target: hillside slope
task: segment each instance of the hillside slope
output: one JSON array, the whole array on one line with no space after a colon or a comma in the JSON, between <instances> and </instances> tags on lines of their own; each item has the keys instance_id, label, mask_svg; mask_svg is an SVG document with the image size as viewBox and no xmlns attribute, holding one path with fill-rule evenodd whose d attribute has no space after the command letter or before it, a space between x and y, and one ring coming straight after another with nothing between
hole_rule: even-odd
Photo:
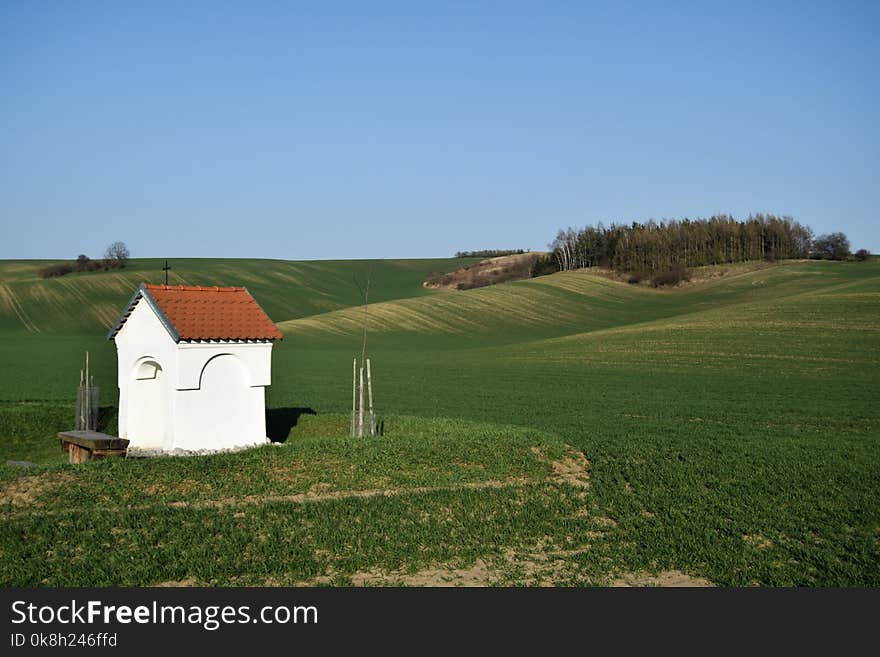
<instances>
[{"instance_id":1,"label":"hillside slope","mask_svg":"<svg viewBox=\"0 0 880 657\"><path fill-rule=\"evenodd\" d=\"M402 345L421 336L430 337L433 345L442 344L455 335L454 344L466 337L471 344L507 343L586 333L690 314L710 309L718 309L718 317L750 315L754 312L748 304L771 308L784 299L805 295L803 311L814 314L807 302L817 295L843 293L851 286L870 288L880 279L880 267L874 264L841 266L822 262L796 262L706 279L699 284L680 289L660 290L626 284L588 270L568 272L463 292L444 291L427 298L410 298L371 304L367 316L367 324L372 340L391 339ZM365 316L361 308L347 308L279 323L282 332L297 336L335 340L360 335ZM863 301L870 307L873 299L866 297Z\"/></svg>"},{"instance_id":2,"label":"hillside slope","mask_svg":"<svg viewBox=\"0 0 880 657\"><path fill-rule=\"evenodd\" d=\"M95 381L108 403L116 404L115 348L105 335L140 282L162 282L164 259L132 259L126 269L119 271L70 274L61 278L41 279L37 273L51 261L0 261L0 359L4 362L0 379L0 400L68 399L76 385L86 352L90 352ZM453 270L477 258L347 261L294 261L231 259L172 259L169 283L176 284L232 286L246 286L275 322L360 304L360 296L353 277L364 278L371 267L374 279L370 297L375 301L436 294L420 285L426 275L434 271Z\"/></svg>"},{"instance_id":3,"label":"hillside slope","mask_svg":"<svg viewBox=\"0 0 880 657\"><path fill-rule=\"evenodd\" d=\"M437 289L458 290L466 290L531 278L532 267L536 260L544 254L540 252L528 252L488 258L441 275L431 275L424 283L425 287Z\"/></svg>"},{"instance_id":4,"label":"hillside slope","mask_svg":"<svg viewBox=\"0 0 880 657\"><path fill-rule=\"evenodd\" d=\"M864 429L878 420L876 409L864 403L871 385L880 383L880 264L806 263L779 265L679 290L659 291L631 286L582 272L570 272L497 287L382 303L370 308L368 340L383 408L398 413L463 416L540 426L555 431L583 420L583 413L605 415L594 404L616 398L636 416L638 408L667 398L665 412L674 413L693 400L677 398L685 390L697 400L717 395L750 401L718 405L727 413L747 416L757 408L750 396L760 390L766 413L798 408L808 417L820 411L830 417L851 412ZM344 411L350 401L351 356L360 349L360 313L342 310L281 324L287 338L275 358L275 380L269 397L276 404L310 405L319 410ZM779 410L766 405L779 400Z\"/></svg>"},{"instance_id":5,"label":"hillside slope","mask_svg":"<svg viewBox=\"0 0 880 657\"><path fill-rule=\"evenodd\" d=\"M476 290L384 301L371 306L369 340L376 409L389 430L379 439L345 439L350 413L352 357L360 351L362 309L344 308L281 323L287 337L273 351L272 384L267 393L270 433L289 447L192 461L100 462L82 467L64 465L52 432L69 427L81 350L91 348L110 432L115 399L115 353L102 334L7 333L0 343L0 437L6 457L48 464L38 472L0 467L8 500L4 550L14 565L0 575L8 583L303 583L393 582L409 573L487 572L480 582L532 582L535 562L547 567L541 580L556 584L598 583L622 573L677 571L721 585L876 586L880 583L880 416L875 394L880 384L880 263L801 262L740 271L675 290L644 289L581 271ZM532 475L553 443L577 449L545 475L579 464L590 485L573 488ZM99 542L118 556L99 571L73 566ZM395 437L395 423L405 415L446 430ZM124 503L133 480L154 494L138 509ZM401 476L410 477L413 488L387 496ZM97 525L89 511L97 499L107 510ZM326 425L328 432L312 443L307 428ZM16 504L30 497L43 506L23 512ZM538 433L523 444L511 426ZM216 547L217 560L203 559L205 541ZM127 554L137 554L140 567L132 571Z\"/></svg>"},{"instance_id":6,"label":"hillside slope","mask_svg":"<svg viewBox=\"0 0 880 657\"><path fill-rule=\"evenodd\" d=\"M745 330L749 341L760 341L773 333L757 321L761 317L794 330L812 320L814 333L837 323L847 330L847 345L860 336L868 340L865 353L874 354L873 328L880 314L874 290L880 277L880 263L792 262L711 279L683 289L659 290L630 285L585 271L570 272L467 291L425 290L420 283L425 272L456 265L456 260L296 262L199 260L174 262L177 270L171 280L202 284L245 283L287 336L275 349L271 397L280 398L300 382L299 369L312 358L311 350L359 352L364 318L352 277L374 266L375 282L367 315L370 349L423 355L431 351L517 346L518 354L537 341L573 337L568 342L537 347L543 352L561 353L601 340L613 345L617 339L607 330L640 331L659 321L672 328L688 317L726 330L729 352L735 352ZM139 280L157 280L161 261L136 261L124 272L74 275L51 281L35 277L39 263L1 263L0 268L0 355L6 364L4 376L0 377L0 400L69 398L86 350L90 350L96 381L115 402L115 353L104 332ZM346 360L334 357L323 366L333 368ZM858 333L848 317L866 326ZM636 354L645 349L642 344L631 348ZM804 341L799 335L791 344Z\"/></svg>"},{"instance_id":7,"label":"hillside slope","mask_svg":"<svg viewBox=\"0 0 880 657\"><path fill-rule=\"evenodd\" d=\"M247 259L172 259L169 280L170 284L234 286L246 286L275 322L297 318L359 304L359 293L354 281L355 275L365 279L369 267L373 268L374 282L370 297L379 301L432 294L420 284L429 272L455 269L475 259L447 259L348 261L290 261ZM76 273L53 279L40 279L38 272L48 261L0 261L0 334L16 333L89 334L107 331L125 303L141 282L162 283L164 260L154 259L133 259L125 270L106 272Z\"/></svg>"}]
</instances>

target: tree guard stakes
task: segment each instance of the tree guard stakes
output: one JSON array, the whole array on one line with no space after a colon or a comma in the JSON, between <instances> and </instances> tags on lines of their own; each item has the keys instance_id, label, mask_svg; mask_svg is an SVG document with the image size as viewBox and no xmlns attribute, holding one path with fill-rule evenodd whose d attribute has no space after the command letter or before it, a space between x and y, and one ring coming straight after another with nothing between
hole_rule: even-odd
<instances>
[{"instance_id":1,"label":"tree guard stakes","mask_svg":"<svg viewBox=\"0 0 880 657\"><path fill-rule=\"evenodd\" d=\"M81 369L79 386L76 403L75 431L96 431L99 406L99 389L94 384L89 368L89 352L86 350L85 361L85 368Z\"/></svg>"},{"instance_id":2,"label":"tree guard stakes","mask_svg":"<svg viewBox=\"0 0 880 657\"><path fill-rule=\"evenodd\" d=\"M77 394L75 427L73 431L61 432L57 434L62 450L68 452L70 463L77 464L92 460L115 456L126 457L129 440L96 431L99 406L99 389L94 385L90 370L89 352L86 352L84 369L80 371L80 381Z\"/></svg>"},{"instance_id":3,"label":"tree guard stakes","mask_svg":"<svg viewBox=\"0 0 880 657\"><path fill-rule=\"evenodd\" d=\"M353 361L351 429L350 433L352 437L377 436L377 426L373 404L371 365L371 360L367 355L367 342L369 295L373 277L372 267L369 267L365 281L360 280L355 274L354 282L362 297L364 313L361 361L359 366L357 356ZM365 392L367 397L369 408L365 410ZM369 426L365 427L365 419L369 420ZM368 417L364 417L368 411Z\"/></svg>"},{"instance_id":4,"label":"tree guard stakes","mask_svg":"<svg viewBox=\"0 0 880 657\"><path fill-rule=\"evenodd\" d=\"M371 368L371 359L367 357L359 367L357 358L353 358L351 432L351 437L377 436L378 430L373 404L373 398Z\"/></svg>"}]
</instances>

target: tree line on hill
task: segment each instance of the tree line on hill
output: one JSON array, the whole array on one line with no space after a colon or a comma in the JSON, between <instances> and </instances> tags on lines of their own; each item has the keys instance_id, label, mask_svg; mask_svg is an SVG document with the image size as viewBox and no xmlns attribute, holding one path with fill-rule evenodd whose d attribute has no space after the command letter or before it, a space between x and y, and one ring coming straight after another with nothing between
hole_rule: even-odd
<instances>
[{"instance_id":1,"label":"tree line on hill","mask_svg":"<svg viewBox=\"0 0 880 657\"><path fill-rule=\"evenodd\" d=\"M454 254L456 258L472 257L489 258L513 255L517 255L527 253L527 251L522 249L509 250L501 249L483 249L485 250L463 251L459 251Z\"/></svg>"},{"instance_id":2,"label":"tree line on hill","mask_svg":"<svg viewBox=\"0 0 880 657\"><path fill-rule=\"evenodd\" d=\"M130 255L128 247L122 242L115 242L106 248L104 259L92 259L84 254L80 254L75 261L55 263L42 268L39 272L40 278L51 278L63 276L71 273L102 270L121 269L126 266Z\"/></svg>"},{"instance_id":3,"label":"tree line on hill","mask_svg":"<svg viewBox=\"0 0 880 657\"><path fill-rule=\"evenodd\" d=\"M560 230L550 245L551 253L537 260L532 269L533 276L562 271L599 266L632 274L636 282L645 276L674 283L682 280L687 268L753 260L772 260L810 258L842 260L849 256L850 243L843 233L833 233L814 238L812 230L789 217L758 213L740 221L726 214L704 218L662 221L634 222L630 225L617 224L589 226L579 229ZM856 253L856 259L865 260L870 253L863 249Z\"/></svg>"}]
</instances>

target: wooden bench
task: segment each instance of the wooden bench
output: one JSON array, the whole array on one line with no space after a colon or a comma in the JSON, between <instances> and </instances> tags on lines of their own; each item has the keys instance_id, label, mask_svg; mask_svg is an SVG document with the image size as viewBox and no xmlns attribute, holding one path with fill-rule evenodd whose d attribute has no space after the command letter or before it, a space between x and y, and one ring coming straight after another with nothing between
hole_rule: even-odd
<instances>
[{"instance_id":1,"label":"wooden bench","mask_svg":"<svg viewBox=\"0 0 880 657\"><path fill-rule=\"evenodd\" d=\"M93 431L68 431L57 433L58 437L61 443L61 448L69 454L69 462L75 464L82 463L86 461L115 456L126 456L129 440Z\"/></svg>"}]
</instances>

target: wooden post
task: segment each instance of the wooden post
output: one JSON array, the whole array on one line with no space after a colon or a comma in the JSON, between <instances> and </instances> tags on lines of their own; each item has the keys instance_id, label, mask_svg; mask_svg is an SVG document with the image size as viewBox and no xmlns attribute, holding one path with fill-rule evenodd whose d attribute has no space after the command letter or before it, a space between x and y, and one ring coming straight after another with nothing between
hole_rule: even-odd
<instances>
[{"instance_id":1,"label":"wooden post","mask_svg":"<svg viewBox=\"0 0 880 657\"><path fill-rule=\"evenodd\" d=\"M370 427L370 436L376 436L376 427L373 404L373 399L371 377L371 358L366 358L367 381Z\"/></svg>"},{"instance_id":2,"label":"wooden post","mask_svg":"<svg viewBox=\"0 0 880 657\"><path fill-rule=\"evenodd\" d=\"M91 429L90 422L90 405L91 397L89 387L90 374L89 369L89 353L87 350L85 361L85 385L81 393L83 397L83 410L82 414L84 418L82 429L87 430Z\"/></svg>"},{"instance_id":3,"label":"wooden post","mask_svg":"<svg viewBox=\"0 0 880 657\"><path fill-rule=\"evenodd\" d=\"M84 373L84 372L81 368L81 377L77 395L77 409L78 413L76 430L84 430L85 426L83 404Z\"/></svg>"},{"instance_id":4,"label":"wooden post","mask_svg":"<svg viewBox=\"0 0 880 657\"><path fill-rule=\"evenodd\" d=\"M362 365L359 369L359 381L360 385L359 396L359 413L358 432L358 436L361 437L364 435L364 411L365 413L364 404L364 368Z\"/></svg>"},{"instance_id":5,"label":"wooden post","mask_svg":"<svg viewBox=\"0 0 880 657\"><path fill-rule=\"evenodd\" d=\"M73 464L80 464L90 460L90 453L88 449L75 444L71 444L69 450L69 462Z\"/></svg>"},{"instance_id":6,"label":"wooden post","mask_svg":"<svg viewBox=\"0 0 880 657\"><path fill-rule=\"evenodd\" d=\"M357 360L355 357L353 360L352 394L352 401L351 422L350 433L351 437L356 437L356 391L357 369Z\"/></svg>"}]
</instances>

